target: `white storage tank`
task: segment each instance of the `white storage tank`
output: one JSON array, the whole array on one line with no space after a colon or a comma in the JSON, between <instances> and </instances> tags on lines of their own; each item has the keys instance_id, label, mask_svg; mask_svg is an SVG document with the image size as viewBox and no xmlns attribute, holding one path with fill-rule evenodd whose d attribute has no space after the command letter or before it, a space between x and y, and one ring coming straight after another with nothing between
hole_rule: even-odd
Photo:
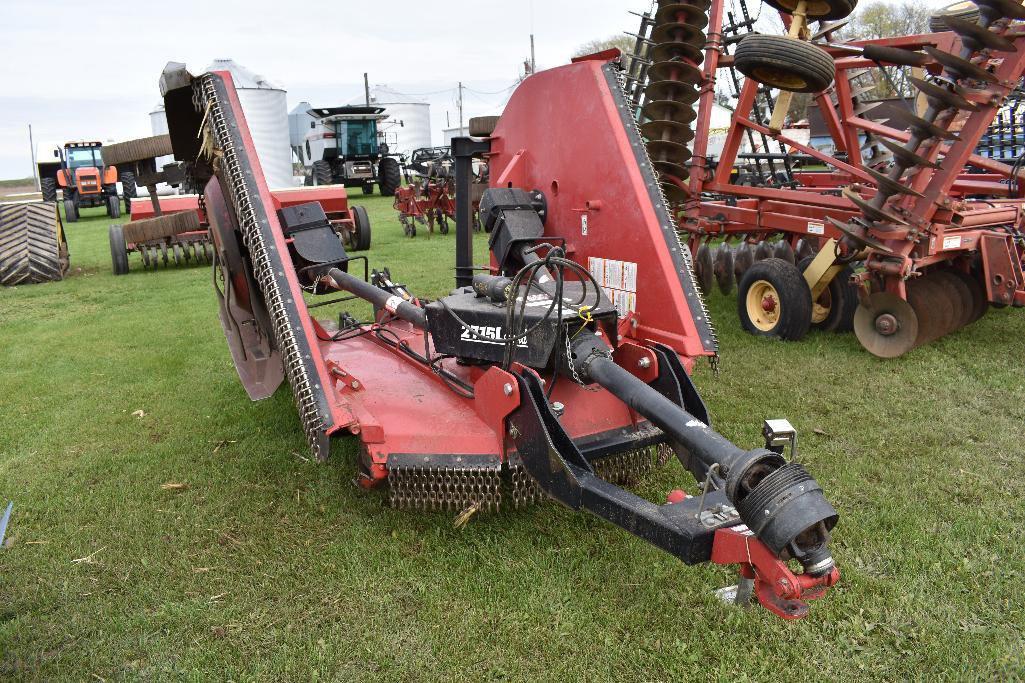
<instances>
[{"instance_id":1,"label":"white storage tank","mask_svg":"<svg viewBox=\"0 0 1025 683\"><path fill-rule=\"evenodd\" d=\"M230 59L217 59L205 71L230 71L269 189L282 188L294 186L286 91L274 85L261 76L254 73Z\"/></svg>"},{"instance_id":2,"label":"white storage tank","mask_svg":"<svg viewBox=\"0 0 1025 683\"><path fill-rule=\"evenodd\" d=\"M149 114L152 134L153 136L168 134L168 126L166 118L165 109L163 103L158 103ZM159 171L163 166L174 162L173 154L157 158L156 164Z\"/></svg>"},{"instance_id":3,"label":"white storage tank","mask_svg":"<svg viewBox=\"0 0 1025 683\"><path fill-rule=\"evenodd\" d=\"M379 123L379 132L382 132L391 152L407 155L416 149L432 146L430 104L391 90L382 86L377 86L371 92L371 104L384 107L388 118ZM364 104L366 99L360 98L352 104Z\"/></svg>"}]
</instances>

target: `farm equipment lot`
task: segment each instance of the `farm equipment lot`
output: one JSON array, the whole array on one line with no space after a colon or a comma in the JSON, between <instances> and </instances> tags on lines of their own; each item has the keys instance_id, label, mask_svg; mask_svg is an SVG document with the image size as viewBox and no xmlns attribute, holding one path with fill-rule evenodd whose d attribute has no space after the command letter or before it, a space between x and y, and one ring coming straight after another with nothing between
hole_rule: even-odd
<instances>
[{"instance_id":1,"label":"farm equipment lot","mask_svg":"<svg viewBox=\"0 0 1025 683\"><path fill-rule=\"evenodd\" d=\"M708 296L721 339L722 373L717 380L703 363L695 376L720 432L740 444L759 445L759 419L786 416L801 433L801 454L844 515L831 543L844 579L805 621L784 624L765 611L721 606L708 587L735 583L734 572L708 564L685 571L674 559L598 520L548 504L476 517L463 530L453 528L453 514L391 510L384 494L368 495L355 487L355 440L338 443L327 465L311 462L292 398L285 389L261 404L248 402L219 327L209 265L112 277L105 213L94 207L67 234L77 273L66 281L0 291L3 371L0 376L0 500L14 499L8 548L0 552L0 678L152 679L375 680L677 680L699 674L713 679L796 680L815 670L823 680L934 678L1016 678L1025 673L1025 559L1022 554L1025 442L1025 330L1016 310L993 310L972 327L890 362L866 355L853 335L814 333L798 344L770 343L741 332L732 297ZM405 239L389 198L356 195L375 225L371 264L409 277L411 289L434 297L450 291L455 234ZM678 480L679 464L654 473L639 492L654 500ZM486 235L474 240L482 261Z\"/></svg>"}]
</instances>

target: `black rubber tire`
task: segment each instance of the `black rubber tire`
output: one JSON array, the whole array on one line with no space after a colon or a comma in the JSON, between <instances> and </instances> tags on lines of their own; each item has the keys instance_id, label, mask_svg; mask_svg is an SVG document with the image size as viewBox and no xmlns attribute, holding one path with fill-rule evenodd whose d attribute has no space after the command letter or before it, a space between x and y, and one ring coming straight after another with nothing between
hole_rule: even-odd
<instances>
[{"instance_id":1,"label":"black rubber tire","mask_svg":"<svg viewBox=\"0 0 1025 683\"><path fill-rule=\"evenodd\" d=\"M369 217L365 208L361 206L352 206L353 219L355 224L355 232L353 242L353 250L360 251L368 250L371 245L371 226Z\"/></svg>"},{"instance_id":2,"label":"black rubber tire","mask_svg":"<svg viewBox=\"0 0 1025 683\"><path fill-rule=\"evenodd\" d=\"M394 196L397 189L401 186L402 178L401 168L398 160L393 157L385 157L380 160L378 167L378 182L382 196L390 197Z\"/></svg>"},{"instance_id":3,"label":"black rubber tire","mask_svg":"<svg viewBox=\"0 0 1025 683\"><path fill-rule=\"evenodd\" d=\"M738 316L745 331L756 336L774 337L788 341L796 341L802 339L810 329L812 312L812 302L809 288L797 267L781 259L770 258L753 264L744 275L738 288ZM777 321L770 327L756 325L748 313L748 298L753 286L761 283L767 283L776 291L780 310Z\"/></svg>"},{"instance_id":4,"label":"black rubber tire","mask_svg":"<svg viewBox=\"0 0 1025 683\"><path fill-rule=\"evenodd\" d=\"M60 227L54 204L40 201L0 203L0 286L9 287L61 280L67 269L65 245L60 238Z\"/></svg>"},{"instance_id":5,"label":"black rubber tire","mask_svg":"<svg viewBox=\"0 0 1025 683\"><path fill-rule=\"evenodd\" d=\"M75 222L79 219L78 208L73 199L69 198L63 199L63 204L65 211L65 220L68 222Z\"/></svg>"},{"instance_id":6,"label":"black rubber tire","mask_svg":"<svg viewBox=\"0 0 1025 683\"><path fill-rule=\"evenodd\" d=\"M849 332L853 330L854 316L859 304L858 289L849 282L854 274L853 270L848 266L838 273L830 283L828 289L830 309L826 318L819 322L812 322L812 328L829 332ZM806 257L796 265L802 274L813 261L815 257Z\"/></svg>"},{"instance_id":7,"label":"black rubber tire","mask_svg":"<svg viewBox=\"0 0 1025 683\"><path fill-rule=\"evenodd\" d=\"M42 178L40 181L41 192L43 201L52 202L57 202L57 184L55 178Z\"/></svg>"},{"instance_id":8,"label":"black rubber tire","mask_svg":"<svg viewBox=\"0 0 1025 683\"><path fill-rule=\"evenodd\" d=\"M980 18L980 12L978 6L969 1L963 1L950 4L941 9L935 14L931 15L929 22L929 27L930 31L936 33L950 31L950 28L945 21L946 17L954 17L977 23Z\"/></svg>"},{"instance_id":9,"label":"black rubber tire","mask_svg":"<svg viewBox=\"0 0 1025 683\"><path fill-rule=\"evenodd\" d=\"M131 214L131 200L137 197L137 183L135 173L127 171L120 174L120 178L122 185L122 197L125 205L124 212L127 216Z\"/></svg>"},{"instance_id":10,"label":"black rubber tire","mask_svg":"<svg viewBox=\"0 0 1025 683\"><path fill-rule=\"evenodd\" d=\"M370 183L365 183L362 187L362 191L363 195L373 195L374 191L374 185L371 181Z\"/></svg>"},{"instance_id":11,"label":"black rubber tire","mask_svg":"<svg viewBox=\"0 0 1025 683\"><path fill-rule=\"evenodd\" d=\"M318 186L331 185L333 182L333 175L330 164L326 161L322 160L313 161L312 168L313 185Z\"/></svg>"},{"instance_id":12,"label":"black rubber tire","mask_svg":"<svg viewBox=\"0 0 1025 683\"><path fill-rule=\"evenodd\" d=\"M500 117L496 116L482 116L480 117L474 117L469 120L468 132L471 137L490 137L496 128Z\"/></svg>"},{"instance_id":13,"label":"black rubber tire","mask_svg":"<svg viewBox=\"0 0 1025 683\"><path fill-rule=\"evenodd\" d=\"M833 21L844 18L852 14L858 3L858 0L809 0L806 7L808 22L817 20L824 21ZM764 0L765 4L779 11L789 14L796 10L799 0Z\"/></svg>"},{"instance_id":14,"label":"black rubber tire","mask_svg":"<svg viewBox=\"0 0 1025 683\"><path fill-rule=\"evenodd\" d=\"M808 42L781 36L761 35L752 33L744 37L736 48L735 65L745 76L768 86L792 92L815 93L825 90L832 84L835 76L835 66L832 57L822 49Z\"/></svg>"},{"instance_id":15,"label":"black rubber tire","mask_svg":"<svg viewBox=\"0 0 1025 683\"><path fill-rule=\"evenodd\" d=\"M129 265L127 252L127 248L123 232L123 227L119 224L112 224L109 229L109 238L113 270L115 276L123 275L129 273Z\"/></svg>"},{"instance_id":16,"label":"black rubber tire","mask_svg":"<svg viewBox=\"0 0 1025 683\"><path fill-rule=\"evenodd\" d=\"M107 211L109 218L118 219L121 217L121 199L115 194L109 194L106 201L107 207Z\"/></svg>"}]
</instances>

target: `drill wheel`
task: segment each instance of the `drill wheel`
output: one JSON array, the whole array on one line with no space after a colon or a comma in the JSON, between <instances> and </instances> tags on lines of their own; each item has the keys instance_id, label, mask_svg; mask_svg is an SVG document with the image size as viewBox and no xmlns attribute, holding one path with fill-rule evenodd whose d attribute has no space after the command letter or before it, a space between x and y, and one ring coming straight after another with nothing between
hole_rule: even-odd
<instances>
[{"instance_id":1,"label":"drill wheel","mask_svg":"<svg viewBox=\"0 0 1025 683\"><path fill-rule=\"evenodd\" d=\"M867 300L859 305L854 315L854 332L861 345L868 351L877 357L890 359L901 356L914 348L919 334L918 317L914 309L908 302L889 292L876 292L869 296Z\"/></svg>"},{"instance_id":2,"label":"drill wheel","mask_svg":"<svg viewBox=\"0 0 1025 683\"><path fill-rule=\"evenodd\" d=\"M835 76L835 66L832 57L822 49L808 42L783 36L760 35L752 33L744 37L737 46L734 63L737 69L747 77L772 88L799 93L815 93L825 91L832 83Z\"/></svg>"}]
</instances>

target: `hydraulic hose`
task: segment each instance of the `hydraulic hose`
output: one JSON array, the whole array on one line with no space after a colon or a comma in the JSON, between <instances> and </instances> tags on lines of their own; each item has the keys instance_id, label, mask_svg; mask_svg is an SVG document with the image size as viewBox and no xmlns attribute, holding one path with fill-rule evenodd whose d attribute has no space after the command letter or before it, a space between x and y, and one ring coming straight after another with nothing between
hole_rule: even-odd
<instances>
[{"instance_id":1,"label":"hydraulic hose","mask_svg":"<svg viewBox=\"0 0 1025 683\"><path fill-rule=\"evenodd\" d=\"M384 308L400 319L404 320L423 330L427 330L426 312L421 308L407 302L400 297L392 294L359 278L344 272L336 268L332 268L326 275L337 289L348 292L371 303L378 308Z\"/></svg>"}]
</instances>

